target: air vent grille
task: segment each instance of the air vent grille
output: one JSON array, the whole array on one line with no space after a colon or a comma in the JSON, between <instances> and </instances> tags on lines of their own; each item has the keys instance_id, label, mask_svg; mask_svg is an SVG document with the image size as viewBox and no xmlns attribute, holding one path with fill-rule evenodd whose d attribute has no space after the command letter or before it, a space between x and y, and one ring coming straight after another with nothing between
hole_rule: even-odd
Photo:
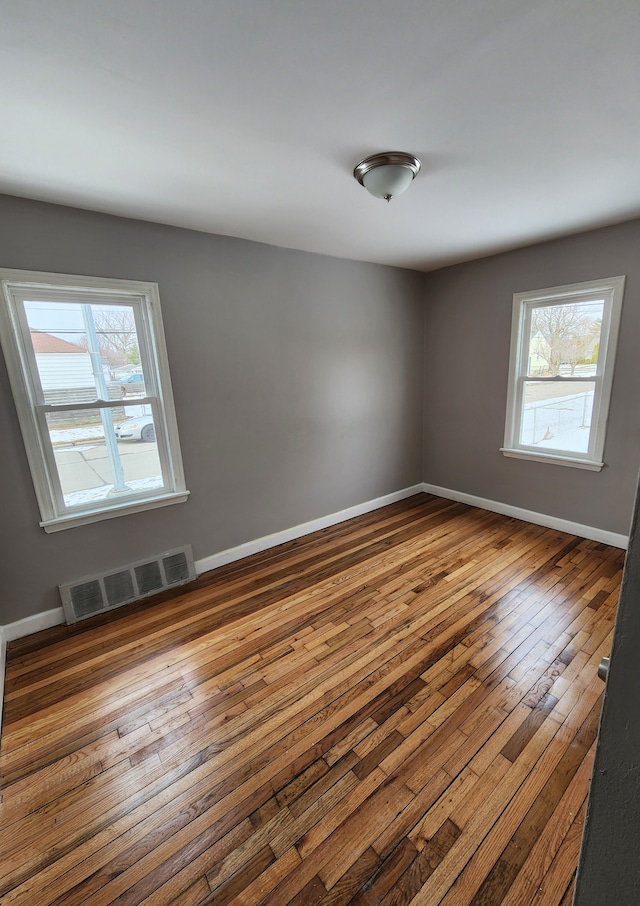
<instances>
[{"instance_id":1,"label":"air vent grille","mask_svg":"<svg viewBox=\"0 0 640 906\"><path fill-rule=\"evenodd\" d=\"M104 586L109 607L118 606L128 601L132 600L135 596L135 590L133 580L129 570L125 570L114 574L104 576Z\"/></svg>"},{"instance_id":2,"label":"air vent grille","mask_svg":"<svg viewBox=\"0 0 640 906\"><path fill-rule=\"evenodd\" d=\"M197 577L191 547L187 547L164 553L154 558L135 562L116 571L87 577L72 583L63 584L59 586L67 623L71 623L115 608L168 588L183 584Z\"/></svg>"},{"instance_id":3,"label":"air vent grille","mask_svg":"<svg viewBox=\"0 0 640 906\"><path fill-rule=\"evenodd\" d=\"M167 555L162 558L163 562L164 570L167 581L171 584L188 581L189 577L189 564L183 551L173 554Z\"/></svg>"},{"instance_id":4,"label":"air vent grille","mask_svg":"<svg viewBox=\"0 0 640 906\"><path fill-rule=\"evenodd\" d=\"M141 594L149 594L161 590L164 586L163 579L159 562L154 560L135 567L134 571L139 590Z\"/></svg>"},{"instance_id":5,"label":"air vent grille","mask_svg":"<svg viewBox=\"0 0 640 906\"><path fill-rule=\"evenodd\" d=\"M90 615L96 612L102 608L102 591L98 580L92 580L87 582L83 582L71 588L71 602L78 619Z\"/></svg>"}]
</instances>

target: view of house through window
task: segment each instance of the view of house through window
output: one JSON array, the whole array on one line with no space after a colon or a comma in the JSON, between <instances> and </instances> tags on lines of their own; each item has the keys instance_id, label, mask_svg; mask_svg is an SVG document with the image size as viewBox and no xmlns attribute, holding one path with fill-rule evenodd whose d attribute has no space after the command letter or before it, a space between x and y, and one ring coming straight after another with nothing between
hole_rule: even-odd
<instances>
[{"instance_id":1,"label":"view of house through window","mask_svg":"<svg viewBox=\"0 0 640 906\"><path fill-rule=\"evenodd\" d=\"M0 319L0 328L17 407L45 529L52 530L122 512L186 500L156 284L1 271L4 305Z\"/></svg>"},{"instance_id":2,"label":"view of house through window","mask_svg":"<svg viewBox=\"0 0 640 906\"><path fill-rule=\"evenodd\" d=\"M545 448L557 448L578 453L588 453L595 388L594 378L597 373L604 300L532 307L528 343L528 356L527 379L524 388L523 412L520 428L520 443ZM580 378L574 382L566 382L565 377ZM534 380L541 377L548 380Z\"/></svg>"}]
</instances>

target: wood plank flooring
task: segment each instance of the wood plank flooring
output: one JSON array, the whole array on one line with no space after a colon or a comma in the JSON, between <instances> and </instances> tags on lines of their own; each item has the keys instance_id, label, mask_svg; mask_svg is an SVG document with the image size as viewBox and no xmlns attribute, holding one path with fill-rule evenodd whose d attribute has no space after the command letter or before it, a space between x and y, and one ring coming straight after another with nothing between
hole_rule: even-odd
<instances>
[{"instance_id":1,"label":"wood plank flooring","mask_svg":"<svg viewBox=\"0 0 640 906\"><path fill-rule=\"evenodd\" d=\"M420 495L210 573L175 594L70 627L58 627L9 645L1 755L0 903L6 906L102 906L110 903L185 906L315 906L570 906L603 690L596 671L601 657L609 653L624 556L620 550L430 496Z\"/></svg>"}]
</instances>

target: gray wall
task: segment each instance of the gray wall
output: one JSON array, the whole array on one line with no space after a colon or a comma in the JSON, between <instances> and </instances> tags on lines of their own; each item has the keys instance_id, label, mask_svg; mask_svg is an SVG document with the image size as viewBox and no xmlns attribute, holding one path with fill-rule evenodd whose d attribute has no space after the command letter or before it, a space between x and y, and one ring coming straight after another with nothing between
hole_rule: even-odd
<instances>
[{"instance_id":1,"label":"gray wall","mask_svg":"<svg viewBox=\"0 0 640 906\"><path fill-rule=\"evenodd\" d=\"M0 266L154 281L159 285L189 499L187 503L49 534L38 527L39 514L4 364L0 361L0 480L3 488L0 515L0 625L60 605L57 584L191 542L196 559L409 486L421 481L423 334L423 276L409 271L324 257L244 241L0 196Z\"/></svg>"},{"instance_id":2,"label":"gray wall","mask_svg":"<svg viewBox=\"0 0 640 906\"><path fill-rule=\"evenodd\" d=\"M616 533L628 534L640 456L640 417L638 369L640 334L640 221L635 221L448 268L426 275L424 435L423 481L437 486L460 491ZM627 276L603 470L595 472L504 457L498 450L503 445L513 293L619 275Z\"/></svg>"}]
</instances>

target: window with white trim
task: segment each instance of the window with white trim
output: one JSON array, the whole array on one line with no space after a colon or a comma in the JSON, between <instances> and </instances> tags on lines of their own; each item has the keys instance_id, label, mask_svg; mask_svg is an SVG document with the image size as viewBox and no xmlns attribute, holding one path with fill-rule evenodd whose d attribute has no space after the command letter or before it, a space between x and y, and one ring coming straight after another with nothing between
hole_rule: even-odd
<instances>
[{"instance_id":1,"label":"window with white trim","mask_svg":"<svg viewBox=\"0 0 640 906\"><path fill-rule=\"evenodd\" d=\"M0 335L41 514L41 526L48 532L187 500L169 373L157 284L0 269L2 292L0 308Z\"/></svg>"},{"instance_id":2,"label":"window with white trim","mask_svg":"<svg viewBox=\"0 0 640 906\"><path fill-rule=\"evenodd\" d=\"M594 470L602 469L606 429L625 276L610 278L514 295L509 380L504 455Z\"/></svg>"}]
</instances>

